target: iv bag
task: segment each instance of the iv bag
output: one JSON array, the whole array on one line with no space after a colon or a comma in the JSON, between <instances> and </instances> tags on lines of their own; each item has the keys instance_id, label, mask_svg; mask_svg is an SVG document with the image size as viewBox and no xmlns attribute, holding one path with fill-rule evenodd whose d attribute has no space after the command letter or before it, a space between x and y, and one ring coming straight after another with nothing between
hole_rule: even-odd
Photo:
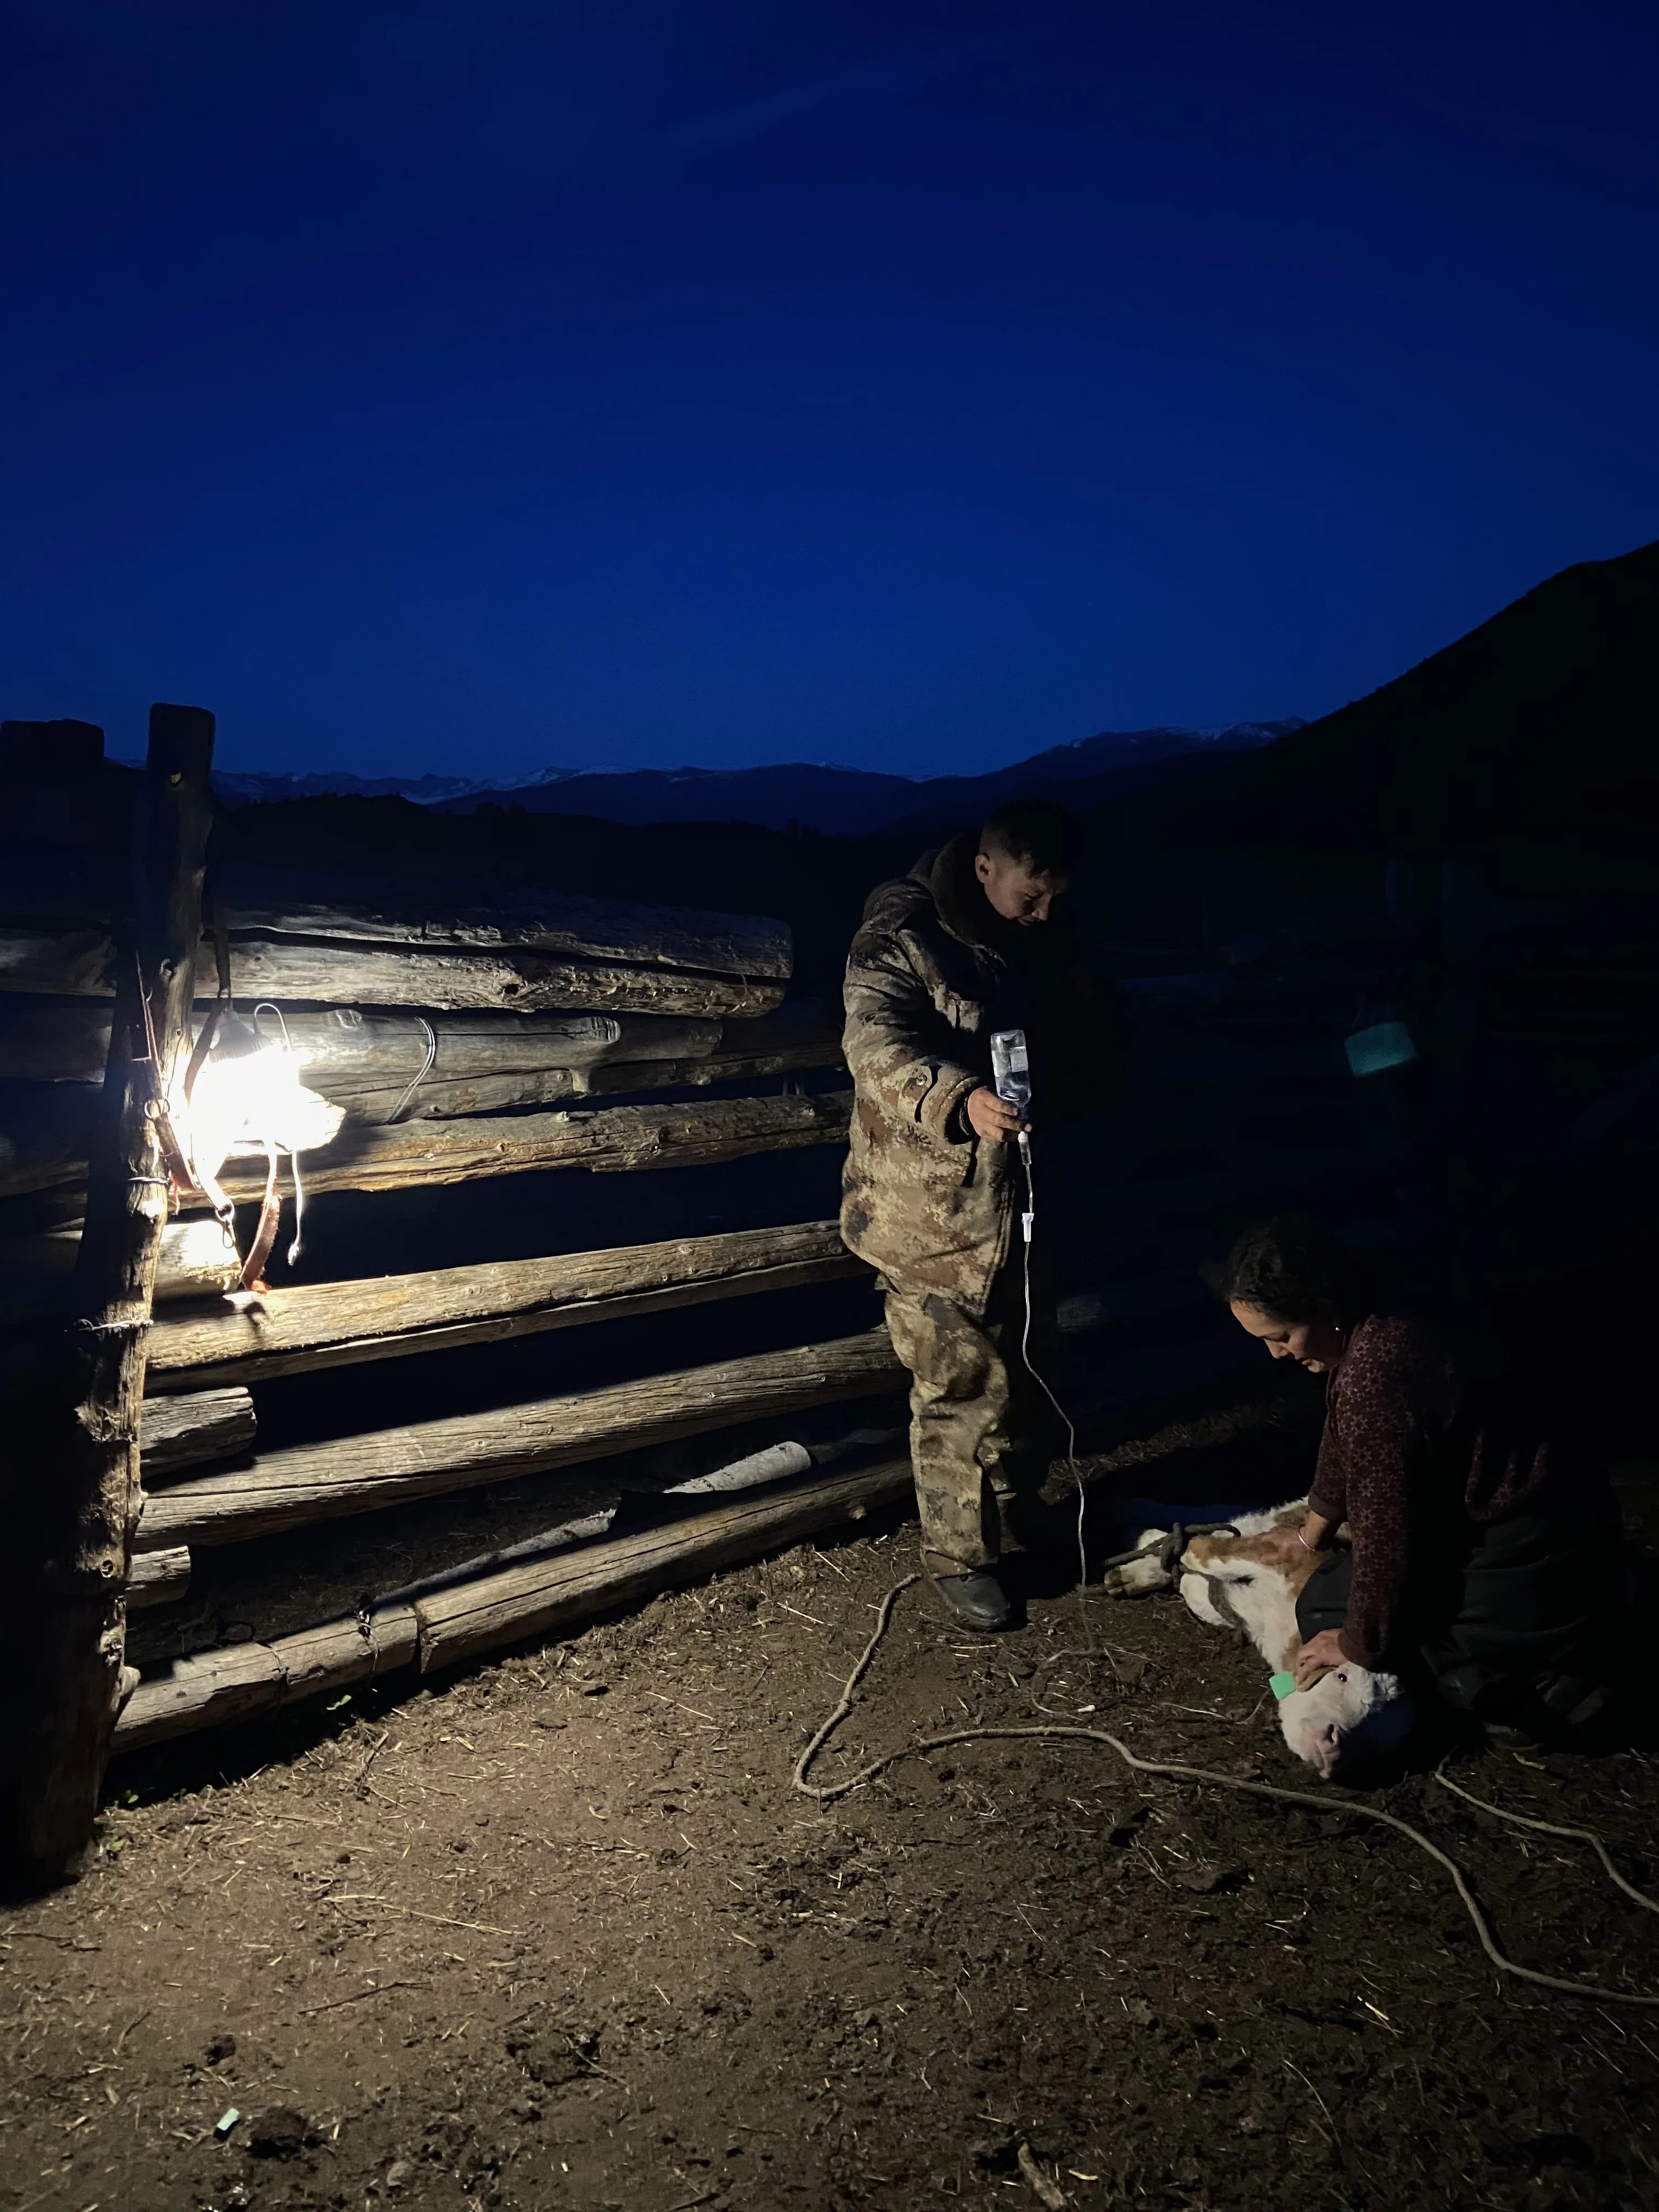
<instances>
[{"instance_id":1,"label":"iv bag","mask_svg":"<svg viewBox=\"0 0 1659 2212\"><path fill-rule=\"evenodd\" d=\"M990 1041L994 1085L998 1096L1024 1115L1031 1102L1031 1086L1026 1037L1023 1030L1017 1029L994 1033Z\"/></svg>"}]
</instances>

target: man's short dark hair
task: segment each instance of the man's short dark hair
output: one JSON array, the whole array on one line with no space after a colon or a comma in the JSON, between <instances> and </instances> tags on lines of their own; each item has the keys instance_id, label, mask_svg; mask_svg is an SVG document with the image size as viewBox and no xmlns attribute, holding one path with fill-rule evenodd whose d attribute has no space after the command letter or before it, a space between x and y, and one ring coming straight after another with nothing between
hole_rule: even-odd
<instances>
[{"instance_id":1,"label":"man's short dark hair","mask_svg":"<svg viewBox=\"0 0 1659 2212\"><path fill-rule=\"evenodd\" d=\"M1087 839L1082 824L1063 807L1051 801L1012 799L996 806L980 831L979 850L1001 859L1023 863L1034 876L1069 876L1083 860Z\"/></svg>"}]
</instances>

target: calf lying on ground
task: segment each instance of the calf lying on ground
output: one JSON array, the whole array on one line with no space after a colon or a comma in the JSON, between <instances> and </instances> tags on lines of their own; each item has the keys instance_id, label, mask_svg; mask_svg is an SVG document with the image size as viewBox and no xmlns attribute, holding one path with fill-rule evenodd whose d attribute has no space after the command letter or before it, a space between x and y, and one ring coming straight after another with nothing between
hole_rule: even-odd
<instances>
[{"instance_id":1,"label":"calf lying on ground","mask_svg":"<svg viewBox=\"0 0 1659 2212\"><path fill-rule=\"evenodd\" d=\"M1183 1602L1200 1621L1243 1632L1276 1674L1289 1675L1303 1640L1297 1624L1297 1600L1318 1564L1314 1553L1300 1553L1290 1562L1270 1553L1258 1540L1267 1530L1301 1524L1307 1510L1304 1499L1276 1509L1238 1516L1232 1524L1237 1535L1198 1535L1190 1540L1178 1561L1165 1566L1157 1547L1167 1531L1149 1528L1139 1539L1142 1555L1109 1570L1104 1581L1108 1595L1130 1597L1178 1584ZM1327 1778L1370 1753L1379 1753L1401 1743L1412 1725L1415 1711L1397 1675L1346 1662L1304 1691L1293 1689L1280 1696L1277 1711L1289 1749Z\"/></svg>"}]
</instances>

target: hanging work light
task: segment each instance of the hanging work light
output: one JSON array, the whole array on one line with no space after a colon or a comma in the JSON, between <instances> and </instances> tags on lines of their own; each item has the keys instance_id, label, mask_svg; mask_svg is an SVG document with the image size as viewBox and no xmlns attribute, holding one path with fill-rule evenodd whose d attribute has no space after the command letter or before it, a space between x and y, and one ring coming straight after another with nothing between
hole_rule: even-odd
<instances>
[{"instance_id":1,"label":"hanging work light","mask_svg":"<svg viewBox=\"0 0 1659 2212\"><path fill-rule=\"evenodd\" d=\"M216 1178L226 1159L275 1150L292 1153L326 1145L339 1130L344 1111L300 1082L301 1059L289 1042L279 1009L260 1006L251 1022L233 1012L221 1022L210 1053L198 1072L185 1115L191 1160L199 1178ZM257 1024L259 1014L268 1010L283 1027L281 1038L263 1033Z\"/></svg>"},{"instance_id":2,"label":"hanging work light","mask_svg":"<svg viewBox=\"0 0 1659 2212\"><path fill-rule=\"evenodd\" d=\"M279 1156L288 1154L295 1182L295 1232L288 1254L290 1265L299 1257L301 1248L303 1194L298 1156L330 1142L340 1129L344 1110L300 1082L301 1057L293 1048L280 1008L269 1005L256 1006L251 1023L236 1013L227 998L213 1023L210 1048L195 1055L170 1114L195 1179L228 1230L234 1207L218 1181L227 1160L264 1155L268 1168L265 1194L254 1243L241 1272L245 1289L258 1281L274 1240L281 1204L276 1188ZM274 1016L282 1030L281 1039L260 1030L258 1017L266 1011Z\"/></svg>"}]
</instances>

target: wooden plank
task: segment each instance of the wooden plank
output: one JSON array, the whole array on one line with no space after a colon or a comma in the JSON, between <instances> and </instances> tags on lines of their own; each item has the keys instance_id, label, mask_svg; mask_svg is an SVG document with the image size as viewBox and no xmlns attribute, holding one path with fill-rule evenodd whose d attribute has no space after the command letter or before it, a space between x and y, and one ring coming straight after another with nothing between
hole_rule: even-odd
<instances>
[{"instance_id":1,"label":"wooden plank","mask_svg":"<svg viewBox=\"0 0 1659 2212\"><path fill-rule=\"evenodd\" d=\"M644 1012L680 1017L759 1016L775 1009L784 997L784 982L521 951L408 950L385 945L328 945L293 939L246 939L233 945L233 972L240 997L360 1006L412 1006L434 1009L501 1008L525 1013L555 1008ZM198 969L198 996L210 997L216 984L211 947L204 945Z\"/></svg>"},{"instance_id":2,"label":"wooden plank","mask_svg":"<svg viewBox=\"0 0 1659 2212\"><path fill-rule=\"evenodd\" d=\"M514 890L454 887L435 881L377 885L374 878L338 878L331 889L296 876L286 889L276 872L226 869L216 873L236 939L249 932L294 939L489 951L516 949L747 977L787 980L793 971L793 941L787 924L770 917L702 912L605 901L532 887Z\"/></svg>"},{"instance_id":3,"label":"wooden plank","mask_svg":"<svg viewBox=\"0 0 1659 2212\"><path fill-rule=\"evenodd\" d=\"M852 1094L838 1092L653 1103L501 1118L483 1115L386 1124L348 1123L325 1149L304 1155L307 1191L392 1189L455 1183L502 1174L581 1166L602 1172L725 1161L765 1152L845 1141ZM0 1133L0 1197L72 1185L85 1175L85 1139L65 1135L66 1123L32 1112L13 1120L11 1134ZM223 1188L236 1201L256 1202L264 1190L264 1158L229 1162L221 1177ZM210 1201L200 1191L184 1194L179 1205L185 1214L207 1211ZM28 1086L51 1095L79 1086Z\"/></svg>"},{"instance_id":4,"label":"wooden plank","mask_svg":"<svg viewBox=\"0 0 1659 2212\"><path fill-rule=\"evenodd\" d=\"M896 1460L848 1474L822 1477L764 1497L738 1497L676 1522L484 1576L413 1602L376 1609L364 1634L356 1620L330 1622L264 1644L234 1645L177 1661L133 1692L117 1729L115 1750L123 1752L327 1692L415 1662L428 1672L501 1644L574 1626L586 1618L798 1542L912 1494L908 1460Z\"/></svg>"},{"instance_id":5,"label":"wooden plank","mask_svg":"<svg viewBox=\"0 0 1659 2212\"><path fill-rule=\"evenodd\" d=\"M201 1729L226 1724L414 1664L418 1656L418 1629L412 1607L393 1606L377 1612L365 1631L353 1620L322 1624L270 1642L225 1646L177 1659L136 1688L118 1723L113 1750L123 1753Z\"/></svg>"},{"instance_id":6,"label":"wooden plank","mask_svg":"<svg viewBox=\"0 0 1659 2212\"><path fill-rule=\"evenodd\" d=\"M744 1080L842 1066L838 1034L797 1035L768 1048L741 1051L721 1049L694 1059L673 1061L607 1059L587 1067L530 1070L449 1081L429 1076L410 1095L406 1086L349 1094L333 1093L326 1083L313 1085L343 1104L349 1120L382 1125L395 1113L407 1120L449 1118L610 1094L636 1094ZM764 1030L765 1022L726 1024L726 1031Z\"/></svg>"},{"instance_id":7,"label":"wooden plank","mask_svg":"<svg viewBox=\"0 0 1659 2212\"><path fill-rule=\"evenodd\" d=\"M199 1299L227 1292L236 1285L240 1274L240 1261L221 1224L210 1217L171 1220L163 1230L154 1297L156 1305Z\"/></svg>"},{"instance_id":8,"label":"wooden plank","mask_svg":"<svg viewBox=\"0 0 1659 2212\"><path fill-rule=\"evenodd\" d=\"M140 1430L142 1475L147 1485L168 1478L185 1468L243 1455L252 1449L257 1434L255 1408L245 1387L207 1389L185 1395L147 1399L143 1407Z\"/></svg>"},{"instance_id":9,"label":"wooden plank","mask_svg":"<svg viewBox=\"0 0 1659 2212\"><path fill-rule=\"evenodd\" d=\"M76 1221L32 1235L0 1239L0 1318L10 1323L65 1310L82 1237L82 1223ZM153 1305L201 1299L223 1294L236 1286L240 1266L218 1222L211 1217L173 1220L163 1226L152 1297Z\"/></svg>"},{"instance_id":10,"label":"wooden plank","mask_svg":"<svg viewBox=\"0 0 1659 2212\"><path fill-rule=\"evenodd\" d=\"M495 1012L365 1013L353 1006L286 1014L286 1031L312 1088L343 1103L356 1093L402 1092L427 1066L429 1041L436 1046L427 1085L649 1063L683 1066L717 1056L726 1073L839 1064L841 1023L834 1010L805 1000L754 1018L720 1019L623 1012L575 1012L526 1015ZM21 997L0 1001L0 1082L71 1085L100 1083L108 1048L111 1013L96 999L46 1002Z\"/></svg>"},{"instance_id":11,"label":"wooden plank","mask_svg":"<svg viewBox=\"0 0 1659 2212\"><path fill-rule=\"evenodd\" d=\"M751 977L787 979L792 971L793 945L788 925L772 917L660 907L596 898L535 885L516 886L277 868L234 863L215 865L215 888L228 915L233 945L247 933L372 944L492 950L514 947L605 960L683 968ZM34 925L110 929L112 920L106 885L95 871L70 869L51 874L14 868L0 894L0 915Z\"/></svg>"},{"instance_id":12,"label":"wooden plank","mask_svg":"<svg viewBox=\"0 0 1659 2212\"><path fill-rule=\"evenodd\" d=\"M324 1519L519 1477L657 1443L893 1389L902 1374L884 1328L863 1334L668 1373L605 1388L268 1452L246 1468L185 1479L147 1498L138 1540L146 1547L232 1542Z\"/></svg>"},{"instance_id":13,"label":"wooden plank","mask_svg":"<svg viewBox=\"0 0 1659 2212\"><path fill-rule=\"evenodd\" d=\"M129 1610L179 1601L187 1594L191 1568L191 1554L187 1547L179 1547L155 1552L137 1552L131 1559L128 1593Z\"/></svg>"},{"instance_id":14,"label":"wooden plank","mask_svg":"<svg viewBox=\"0 0 1659 2212\"><path fill-rule=\"evenodd\" d=\"M124 1663L126 1589L132 1531L139 1509L139 1419L147 1327L168 1199L156 1123L149 1109L187 1041L192 950L199 940L214 720L199 709L158 705L151 710L147 766L136 795L133 851L134 938L121 963L100 1125L94 1142L85 1228L78 1248L65 1389L52 1392L30 1479L42 1540L28 1594L27 1670L20 1701L16 1856L35 1878L55 1878L71 1868L90 1838L113 1725L132 1676ZM156 1032L159 1067L146 1046L145 1003Z\"/></svg>"},{"instance_id":15,"label":"wooden plank","mask_svg":"<svg viewBox=\"0 0 1659 2212\"><path fill-rule=\"evenodd\" d=\"M411 1605L396 1605L377 1608L366 1625L355 1620L320 1624L274 1640L272 1647L282 1663L283 1677L277 1701L283 1705L415 1663L418 1656L418 1623Z\"/></svg>"},{"instance_id":16,"label":"wooden plank","mask_svg":"<svg viewBox=\"0 0 1659 2212\"><path fill-rule=\"evenodd\" d=\"M37 927L26 925L0 926L0 992L111 997L115 995L118 963L115 944L107 929Z\"/></svg>"},{"instance_id":17,"label":"wooden plank","mask_svg":"<svg viewBox=\"0 0 1659 2212\"><path fill-rule=\"evenodd\" d=\"M691 1017L760 1016L780 1006L784 981L514 950L412 949L388 944L330 945L291 939L237 939L233 946L233 971L238 997L333 1005L469 1008L620 1010ZM0 928L0 991L112 996L118 965L110 939L94 932L58 931L10 923ZM217 989L213 948L204 944L197 963L197 997L210 1001Z\"/></svg>"},{"instance_id":18,"label":"wooden plank","mask_svg":"<svg viewBox=\"0 0 1659 2212\"><path fill-rule=\"evenodd\" d=\"M434 1073L447 1079L489 1076L522 1070L588 1067L612 1060L690 1060L713 1052L720 1042L723 1024L716 1019L580 1012L532 1016L484 1012L438 1014L429 1018L437 1045ZM304 1065L307 1083L331 1097L406 1085L426 1065L429 1039L421 1018L410 1013L364 1014L353 1007L286 1015L287 1036ZM62 1083L97 1082L107 1052L110 1016L96 1000L41 1003L21 997L0 1005L0 1079Z\"/></svg>"},{"instance_id":19,"label":"wooden plank","mask_svg":"<svg viewBox=\"0 0 1659 2212\"><path fill-rule=\"evenodd\" d=\"M482 1343L674 1307L788 1288L867 1271L842 1244L836 1223L830 1221L539 1258L283 1289L221 1302L216 1311L163 1315L152 1324L146 1388L158 1394L263 1381L320 1369Z\"/></svg>"},{"instance_id":20,"label":"wooden plank","mask_svg":"<svg viewBox=\"0 0 1659 2212\"><path fill-rule=\"evenodd\" d=\"M376 1127L347 1127L326 1150L305 1156L304 1176L308 1194L336 1189L381 1190L457 1183L489 1176L577 1166L604 1172L722 1162L762 1152L845 1141L851 1093L836 1093L633 1106L507 1119L476 1118ZM264 1164L239 1162L228 1165L222 1179L226 1192L240 1201L257 1199L264 1188ZM199 1197L184 1203L199 1212L207 1202Z\"/></svg>"},{"instance_id":21,"label":"wooden plank","mask_svg":"<svg viewBox=\"0 0 1659 2212\"><path fill-rule=\"evenodd\" d=\"M115 1729L112 1752L122 1753L192 1729L237 1721L276 1703L285 1680L282 1659L270 1645L247 1642L174 1660L165 1675L140 1684L128 1699Z\"/></svg>"},{"instance_id":22,"label":"wooden plank","mask_svg":"<svg viewBox=\"0 0 1659 2212\"><path fill-rule=\"evenodd\" d=\"M328 1074L305 1070L307 1084L343 1107L349 1121L368 1127L385 1127L395 1114L400 1122L471 1118L509 1109L553 1104L609 1094L640 1094L769 1077L838 1064L836 1047L799 1037L769 1050L740 1054L720 1052L680 1061L601 1060L582 1067L526 1070L451 1079L432 1075L411 1085L419 1061L404 1079L374 1090L345 1091ZM89 1084L0 1078L0 1198L71 1187L84 1180L88 1141L100 1093ZM688 1028L692 1024L663 1022L665 1030Z\"/></svg>"},{"instance_id":23,"label":"wooden plank","mask_svg":"<svg viewBox=\"0 0 1659 2212\"><path fill-rule=\"evenodd\" d=\"M739 1496L690 1518L508 1569L414 1601L421 1632L421 1662L423 1673L450 1666L492 1647L568 1630L597 1612L627 1604L789 1544L911 1494L913 1476L907 1459L826 1478L766 1496Z\"/></svg>"}]
</instances>

